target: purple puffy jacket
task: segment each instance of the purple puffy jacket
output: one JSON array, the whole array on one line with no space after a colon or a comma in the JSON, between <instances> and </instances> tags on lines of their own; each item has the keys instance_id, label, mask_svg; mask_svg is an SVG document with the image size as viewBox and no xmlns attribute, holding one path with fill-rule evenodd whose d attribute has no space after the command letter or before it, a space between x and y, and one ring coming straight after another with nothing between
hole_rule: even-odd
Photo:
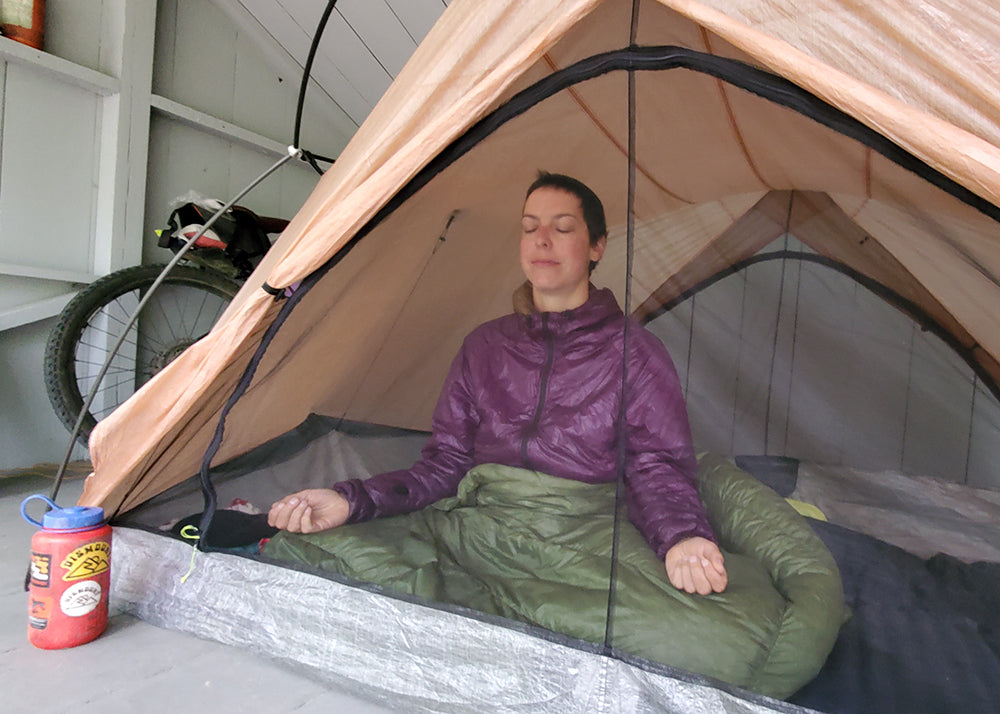
<instances>
[{"instance_id":1,"label":"purple puffy jacket","mask_svg":"<svg viewBox=\"0 0 1000 714\"><path fill-rule=\"evenodd\" d=\"M487 462L531 469L588 483L614 482L617 470L616 425L621 404L623 328L626 320L611 291L591 288L589 300L579 308L561 313L513 314L485 323L469 334L451 367L433 416L432 435L417 463L409 469L337 483L334 488L350 502L350 523L410 512L456 493L459 481L471 467ZM675 542L696 535L716 541L698 496L694 479L696 465L685 406L676 371L663 344L633 321L628 332L625 491L629 518L661 559Z\"/></svg>"}]
</instances>

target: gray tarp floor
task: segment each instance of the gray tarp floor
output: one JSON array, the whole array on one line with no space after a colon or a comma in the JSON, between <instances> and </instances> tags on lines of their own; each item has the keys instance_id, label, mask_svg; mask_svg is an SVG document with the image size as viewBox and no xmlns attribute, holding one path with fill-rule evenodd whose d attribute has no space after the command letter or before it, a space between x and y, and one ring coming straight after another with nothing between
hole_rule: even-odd
<instances>
[{"instance_id":1,"label":"gray tarp floor","mask_svg":"<svg viewBox=\"0 0 1000 714\"><path fill-rule=\"evenodd\" d=\"M20 476L0 480L0 626L0 711L13 714L99 711L103 714L133 714L137 712L191 713L208 711L277 714L281 712L338 712L366 714L390 711L376 705L332 690L326 685L297 672L289 665L178 632L160 629L126 614L112 614L107 631L95 641L76 648L56 651L37 650L27 641L27 597L22 586L34 527L22 520L19 509L22 499L34 493L49 493L52 480L41 476ZM82 480L66 481L57 502L73 506L82 488Z\"/></svg>"}]
</instances>

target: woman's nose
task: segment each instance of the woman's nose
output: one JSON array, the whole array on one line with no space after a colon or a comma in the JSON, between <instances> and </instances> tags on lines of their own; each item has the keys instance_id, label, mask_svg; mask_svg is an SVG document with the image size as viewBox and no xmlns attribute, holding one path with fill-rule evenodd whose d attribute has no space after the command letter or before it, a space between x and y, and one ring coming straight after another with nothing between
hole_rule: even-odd
<instances>
[{"instance_id":1,"label":"woman's nose","mask_svg":"<svg viewBox=\"0 0 1000 714\"><path fill-rule=\"evenodd\" d=\"M549 229L544 226L540 226L535 232L535 239L536 245L549 245L550 239Z\"/></svg>"}]
</instances>

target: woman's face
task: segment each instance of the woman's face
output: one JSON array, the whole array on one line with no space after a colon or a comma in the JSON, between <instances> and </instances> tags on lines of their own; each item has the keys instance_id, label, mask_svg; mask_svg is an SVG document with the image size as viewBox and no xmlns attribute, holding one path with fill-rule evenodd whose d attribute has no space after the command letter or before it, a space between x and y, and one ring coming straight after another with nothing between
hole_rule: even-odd
<instances>
[{"instance_id":1,"label":"woman's face","mask_svg":"<svg viewBox=\"0 0 1000 714\"><path fill-rule=\"evenodd\" d=\"M605 239L601 238L595 246L591 246L590 239L579 198L568 192L554 187L542 187L529 194L524 206L520 247L521 268L532 285L537 309L545 311L560 311L575 308L587 301L588 294L590 261L598 261L604 252Z\"/></svg>"}]
</instances>

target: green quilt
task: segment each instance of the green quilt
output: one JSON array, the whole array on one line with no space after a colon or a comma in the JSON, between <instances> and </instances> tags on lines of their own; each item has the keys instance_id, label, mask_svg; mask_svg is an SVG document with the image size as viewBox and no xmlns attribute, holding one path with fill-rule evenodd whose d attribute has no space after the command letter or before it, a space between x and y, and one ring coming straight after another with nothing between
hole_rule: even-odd
<instances>
[{"instance_id":1,"label":"green quilt","mask_svg":"<svg viewBox=\"0 0 1000 714\"><path fill-rule=\"evenodd\" d=\"M614 484L591 485L530 471L490 464L473 468L462 481L457 494L416 513L347 526L312 535L278 534L263 550L266 556L305 564L383 586L389 590L515 619L591 642L604 641L611 558L614 500ZM730 584L724 593L701 597L678 591L669 583L662 563L631 524L621 519L612 646L628 653L720 679L770 696L787 697L817 674L835 640L845 612L840 577L832 557L802 518L778 495L723 459L706 454L699 458L699 489L725 554Z\"/></svg>"}]
</instances>

